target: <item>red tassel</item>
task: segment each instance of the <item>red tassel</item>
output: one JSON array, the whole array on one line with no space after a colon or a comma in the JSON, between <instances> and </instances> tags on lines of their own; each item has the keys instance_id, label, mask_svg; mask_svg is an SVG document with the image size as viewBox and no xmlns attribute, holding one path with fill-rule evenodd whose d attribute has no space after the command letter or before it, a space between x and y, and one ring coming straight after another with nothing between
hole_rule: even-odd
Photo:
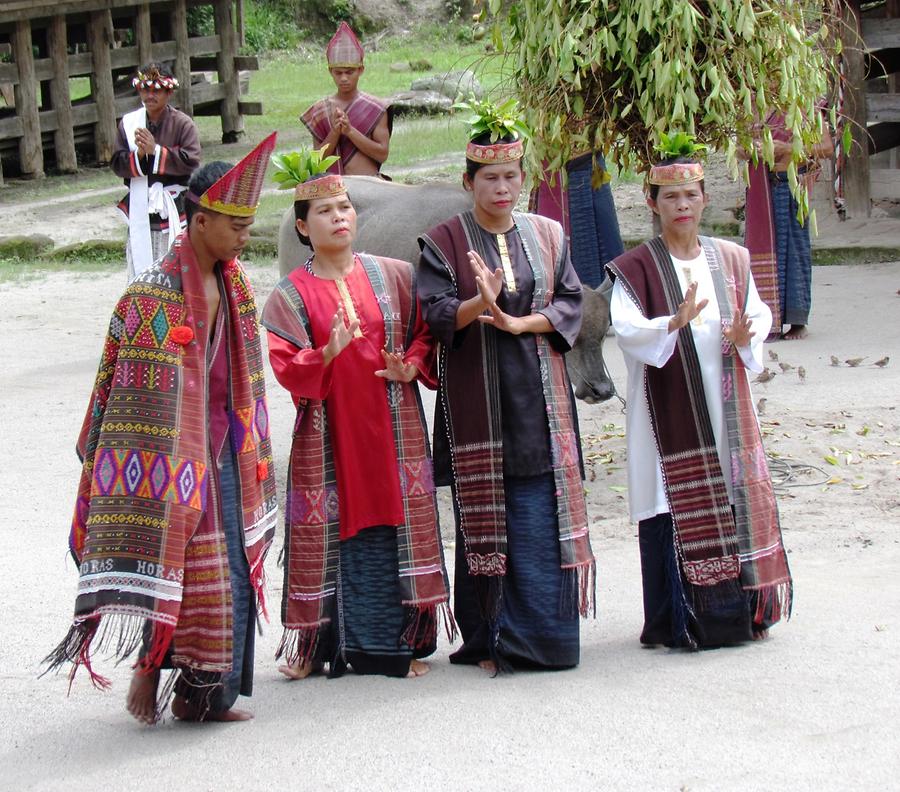
<instances>
[{"instance_id":1,"label":"red tassel","mask_svg":"<svg viewBox=\"0 0 900 792\"><path fill-rule=\"evenodd\" d=\"M103 690L109 689L111 685L111 680L101 675L92 668L90 653L90 646L99 624L98 619L80 649L78 662L73 665L69 675L69 685L68 692L69 694L79 665L84 665L88 672L93 686L98 689Z\"/></svg>"},{"instance_id":2,"label":"red tassel","mask_svg":"<svg viewBox=\"0 0 900 792\"><path fill-rule=\"evenodd\" d=\"M153 623L150 645L147 652L133 666L139 673L149 674L157 670L162 666L174 636L175 626L165 625L158 622Z\"/></svg>"},{"instance_id":3,"label":"red tassel","mask_svg":"<svg viewBox=\"0 0 900 792\"><path fill-rule=\"evenodd\" d=\"M262 558L260 558L255 568L251 570L250 577L250 581L256 596L258 613L262 615L266 622L270 622L266 604L265 585L265 572Z\"/></svg>"}]
</instances>

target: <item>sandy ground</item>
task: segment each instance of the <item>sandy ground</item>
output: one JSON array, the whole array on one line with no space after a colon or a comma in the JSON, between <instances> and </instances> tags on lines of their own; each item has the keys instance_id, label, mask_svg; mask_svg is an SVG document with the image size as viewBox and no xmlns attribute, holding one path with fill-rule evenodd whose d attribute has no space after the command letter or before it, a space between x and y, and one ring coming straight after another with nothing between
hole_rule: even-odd
<instances>
[{"instance_id":1,"label":"sandy ground","mask_svg":"<svg viewBox=\"0 0 900 792\"><path fill-rule=\"evenodd\" d=\"M257 717L249 724L193 726L168 720L154 729L136 725L123 710L129 668L100 662L114 681L112 692L97 692L81 672L68 696L66 675L38 678L40 659L63 637L74 599L76 571L66 552L66 538L79 470L73 448L93 378L110 309L124 284L124 274L69 277L57 274L29 282L1 285L0 352L3 465L0 508L4 573L0 578L0 598L4 603L0 663L4 705L0 710L0 788L12 790L113 789L117 790L396 789L835 790L896 788L900 766L896 720L900 679L900 416L895 408L900 390L900 263L815 269L813 331L807 341L772 344L781 361L806 368L804 383L792 369L754 391L767 399L762 419L769 449L796 471L794 486L781 489L780 505L796 586L795 615L764 643L696 654L642 649L637 640L642 620L638 547L625 510L624 416L618 401L579 408L590 474L587 482L594 549L599 559L598 618L582 624L582 665L567 673L520 673L493 680L477 669L449 666L447 641L441 644L428 677L412 680L353 677L285 682L273 663L281 585L274 549L267 562L272 623L257 644L255 696L245 704ZM292 415L288 396L275 386L270 395L279 480L283 482ZM624 391L623 361L611 338L606 354L617 386ZM275 280L274 269L249 266L263 300ZM830 365L830 356L864 359L858 367ZM893 358L884 369L871 364L886 354Z\"/></svg>"}]
</instances>

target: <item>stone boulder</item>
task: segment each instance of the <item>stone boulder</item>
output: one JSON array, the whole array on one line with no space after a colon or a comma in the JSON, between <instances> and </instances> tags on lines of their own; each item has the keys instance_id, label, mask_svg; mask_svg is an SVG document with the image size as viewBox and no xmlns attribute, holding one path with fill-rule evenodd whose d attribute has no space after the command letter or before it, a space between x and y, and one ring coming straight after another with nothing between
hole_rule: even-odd
<instances>
[{"instance_id":1,"label":"stone boulder","mask_svg":"<svg viewBox=\"0 0 900 792\"><path fill-rule=\"evenodd\" d=\"M410 90L396 93L387 99L395 116L410 114L439 115L449 113L453 103L451 99L440 93L433 91Z\"/></svg>"},{"instance_id":2,"label":"stone boulder","mask_svg":"<svg viewBox=\"0 0 900 792\"><path fill-rule=\"evenodd\" d=\"M433 91L443 95L453 101L460 97L467 98L473 95L479 99L483 97L484 91L481 85L471 70L459 70L415 80L411 85L411 91Z\"/></svg>"}]
</instances>

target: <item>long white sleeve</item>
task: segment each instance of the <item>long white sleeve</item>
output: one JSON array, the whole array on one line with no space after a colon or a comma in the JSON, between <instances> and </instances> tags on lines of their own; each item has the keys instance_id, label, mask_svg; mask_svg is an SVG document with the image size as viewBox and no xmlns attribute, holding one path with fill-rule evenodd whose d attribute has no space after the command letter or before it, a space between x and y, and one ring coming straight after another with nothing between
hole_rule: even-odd
<instances>
[{"instance_id":1,"label":"long white sleeve","mask_svg":"<svg viewBox=\"0 0 900 792\"><path fill-rule=\"evenodd\" d=\"M667 333L670 316L646 319L617 280L613 287L610 305L616 340L623 354L628 374L626 427L628 452L629 504L632 520L636 522L669 510L644 385L646 366L662 367L670 360L675 349L678 333ZM705 254L690 261L672 260L683 294L692 280L698 283L697 300L710 300L700 314L689 326L698 358L704 394L726 486L731 497L730 457L722 396L722 324L713 282ZM749 345L736 350L743 364L751 373L763 371L763 344L771 325L771 312L760 299L752 279L748 285L746 308L754 335Z\"/></svg>"},{"instance_id":2,"label":"long white sleeve","mask_svg":"<svg viewBox=\"0 0 900 792\"><path fill-rule=\"evenodd\" d=\"M764 343L771 329L772 323L772 317L771 310L760 298L751 274L748 285L746 312L751 321L751 329L755 335L751 338L749 346L737 348L738 353L746 368L753 373L761 373L764 368L764 361L763 357Z\"/></svg>"},{"instance_id":3,"label":"long white sleeve","mask_svg":"<svg viewBox=\"0 0 900 792\"><path fill-rule=\"evenodd\" d=\"M674 351L678 335L677 331L669 333L667 328L671 317L666 316L649 319L643 316L639 309L628 296L620 282L617 279L614 283L610 304L612 322L620 349L641 363L659 368L663 366L671 357Z\"/></svg>"}]
</instances>

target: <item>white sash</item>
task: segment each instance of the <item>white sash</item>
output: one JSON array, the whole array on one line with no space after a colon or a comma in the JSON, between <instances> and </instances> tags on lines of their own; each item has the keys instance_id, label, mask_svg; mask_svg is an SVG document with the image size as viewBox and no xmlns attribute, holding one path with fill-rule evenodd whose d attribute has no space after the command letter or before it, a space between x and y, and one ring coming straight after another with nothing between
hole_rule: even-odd
<instances>
[{"instance_id":1,"label":"white sash","mask_svg":"<svg viewBox=\"0 0 900 792\"><path fill-rule=\"evenodd\" d=\"M129 234L128 243L134 278L154 263L150 235L148 177L140 172L137 156L134 161L140 175L131 178L129 190ZM146 127L146 110L142 105L140 108L123 116L122 122L129 148L132 152L136 151L135 132L137 128Z\"/></svg>"}]
</instances>

